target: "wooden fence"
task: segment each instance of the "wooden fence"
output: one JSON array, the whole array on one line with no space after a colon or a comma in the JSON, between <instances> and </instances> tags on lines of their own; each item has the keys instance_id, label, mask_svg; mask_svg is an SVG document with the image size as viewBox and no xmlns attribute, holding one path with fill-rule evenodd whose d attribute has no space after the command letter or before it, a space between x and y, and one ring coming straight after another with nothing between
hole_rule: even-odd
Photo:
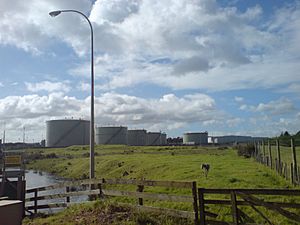
<instances>
[{"instance_id":1,"label":"wooden fence","mask_svg":"<svg viewBox=\"0 0 300 225\"><path fill-rule=\"evenodd\" d=\"M257 161L269 167L274 170L280 175L284 177L285 179L290 180L292 184L296 185L300 185L300 169L297 163L297 159L296 150L294 142L294 140L292 137L291 142L291 148L290 146L291 151L290 162L284 162L284 160L282 160L282 153L280 143L281 142L277 139L275 144L276 148L276 153L274 156L274 151L272 151L272 144L269 139L267 143L265 141L257 142L255 144L255 150L253 156L256 160Z\"/></svg>"},{"instance_id":2,"label":"wooden fence","mask_svg":"<svg viewBox=\"0 0 300 225\"><path fill-rule=\"evenodd\" d=\"M300 201L295 200L295 196L300 200L300 190L268 189L211 189L197 188L196 182L159 181L147 180L106 179L95 179L93 180L86 180L66 182L45 187L40 187L26 190L26 194L34 195L26 198L26 203L33 203L25 208L33 213L37 213L39 209L43 209L67 207L70 203L70 197L77 196L90 196L102 198L107 196L126 197L137 199L137 202L134 206L140 210L157 213L194 220L195 225L227 225L225 224L256 225L255 221L237 206L249 206L269 224L273 224L267 216L262 213L258 207L264 207L277 213L293 221L300 223L300 215L286 210L286 208L296 209L300 210ZM145 199L170 202L184 202L192 205L193 210L189 211L177 210L168 208L156 207L145 205ZM206 209L212 205L231 206L232 222L217 221L218 214L211 212ZM167 193L152 193L147 192L145 187L165 187L175 189L183 189L190 190L190 195L176 195ZM62 203L57 203L39 204L40 200L58 199L62 199L66 200ZM137 191L116 190L124 185L135 186ZM265 196L280 197L281 202L269 201L264 200ZM55 194L45 194L45 191L53 190L64 189L63 193ZM285 202L282 196L289 196L289 198L294 198L291 203ZM88 187L88 190L82 190L82 187ZM223 195L215 199L217 195ZM93 186L92 190L89 188Z\"/></svg>"},{"instance_id":3,"label":"wooden fence","mask_svg":"<svg viewBox=\"0 0 300 225\"><path fill-rule=\"evenodd\" d=\"M33 196L26 198L26 203L33 203L32 205L26 207L26 211L33 211L33 213L37 213L39 209L43 209L67 207L70 203L70 197L77 196L97 196L100 198L107 196L111 196L135 198L137 199L137 203L136 207L140 210L151 212L155 212L167 214L173 216L192 219L197 225L198 217L197 188L196 182L159 181L147 180L137 180L115 179L97 179L93 180L85 180L70 182L66 182L45 187L40 187L26 190L27 194L33 193ZM171 202L184 202L192 204L193 211L187 211L149 206L144 206L144 199L148 199ZM148 186L151 187L164 187L178 189L190 189L190 195L174 195L166 193L147 193L144 188ZM106 189L109 185L113 185L112 189L123 185L133 185L137 187L135 191L129 191L110 189ZM65 197L65 202L59 203L39 204L39 200L60 199ZM63 189L64 193L54 194L43 194L44 191ZM88 190L72 191L84 186L89 186L89 185L94 187Z\"/></svg>"},{"instance_id":4,"label":"wooden fence","mask_svg":"<svg viewBox=\"0 0 300 225\"><path fill-rule=\"evenodd\" d=\"M295 209L300 209L300 203L291 203L283 202L267 201L264 198L256 196L266 195L274 197L275 196L288 196L293 197L300 196L300 190L267 189L209 189L199 188L198 192L200 219L200 225L227 225L231 224L236 225L254 225L259 223L255 223L254 219L247 215L245 212L238 208L238 206L246 206L251 207L265 222L262 224L268 224L270 225L277 224L270 220L273 218L269 218L257 207L263 207L267 209L275 212L283 216L296 223L300 223L300 215L293 212L286 210L286 208ZM217 221L218 214L210 212L206 209L211 205L226 205L231 207L231 212L232 222ZM221 201L220 198L216 199L211 198L207 199L207 195L215 195L229 196L229 198L223 198Z\"/></svg>"}]
</instances>

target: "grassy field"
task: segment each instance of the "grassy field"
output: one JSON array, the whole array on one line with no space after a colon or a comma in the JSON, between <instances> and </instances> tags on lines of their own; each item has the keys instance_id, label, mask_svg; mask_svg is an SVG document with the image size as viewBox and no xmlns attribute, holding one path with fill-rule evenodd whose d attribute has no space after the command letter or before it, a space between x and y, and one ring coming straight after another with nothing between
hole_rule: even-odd
<instances>
[{"instance_id":1,"label":"grassy field","mask_svg":"<svg viewBox=\"0 0 300 225\"><path fill-rule=\"evenodd\" d=\"M235 188L242 187L246 188L287 187L291 186L285 180L279 177L271 170L249 159L238 157L235 151L231 149L205 148L197 147L140 147L118 146L96 146L95 153L96 151L95 163L96 177L101 178L122 178L125 171L130 174L125 178L140 178L160 180L172 180L197 181L199 187L207 187L222 188L227 187ZM38 153L45 156L55 154L55 158L48 158L35 160L31 160L27 166L28 169L45 171L66 178L80 179L88 177L89 165L89 152L88 147L75 147L77 146L64 149L41 149L28 151L28 153ZM203 172L200 168L201 163L208 163L212 166L207 179L205 178Z\"/></svg>"},{"instance_id":2,"label":"grassy field","mask_svg":"<svg viewBox=\"0 0 300 225\"><path fill-rule=\"evenodd\" d=\"M111 146L96 146L95 152L96 154L95 160L96 178L103 178L147 179L160 180L197 181L197 186L205 188L292 188L291 184L279 176L272 170L256 162L252 159L237 156L236 151L232 149L212 147L196 147L192 146L186 147L149 147ZM36 149L27 151L29 164L27 166L28 169L46 171L61 177L67 178L78 179L87 178L89 169L89 150L88 146L81 147L77 146L61 149ZM212 207L210 210L219 214L221 219L226 220L230 219L230 208L222 207ZM293 224L273 213L265 212L271 218L276 218L277 224ZM209 163L211 167L207 179L200 168L201 163ZM186 209L192 207L182 204L178 204L170 206L179 209ZM259 217L249 209L244 210L254 218ZM145 202L155 206L161 206L165 203ZM154 189L149 191L157 192L166 191L161 189ZM178 194L188 194L183 190L179 190ZM288 197L285 201L290 201ZM300 199L295 199L292 201L297 201ZM129 174L124 176L125 172Z\"/></svg>"}]
</instances>

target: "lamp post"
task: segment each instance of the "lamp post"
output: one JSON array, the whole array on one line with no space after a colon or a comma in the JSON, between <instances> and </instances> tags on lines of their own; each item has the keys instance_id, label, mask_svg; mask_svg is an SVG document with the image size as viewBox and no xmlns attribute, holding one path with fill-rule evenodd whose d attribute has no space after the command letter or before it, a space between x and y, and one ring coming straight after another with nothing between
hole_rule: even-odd
<instances>
[{"instance_id":1,"label":"lamp post","mask_svg":"<svg viewBox=\"0 0 300 225\"><path fill-rule=\"evenodd\" d=\"M75 10L60 10L56 11L51 11L49 14L50 16L55 17L62 13L67 12L77 13L81 15L86 19L89 24L91 33L91 103L90 128L90 179L92 179L95 177L94 154L94 62L93 43L93 28L91 23L87 16L83 13L79 11Z\"/></svg>"}]
</instances>

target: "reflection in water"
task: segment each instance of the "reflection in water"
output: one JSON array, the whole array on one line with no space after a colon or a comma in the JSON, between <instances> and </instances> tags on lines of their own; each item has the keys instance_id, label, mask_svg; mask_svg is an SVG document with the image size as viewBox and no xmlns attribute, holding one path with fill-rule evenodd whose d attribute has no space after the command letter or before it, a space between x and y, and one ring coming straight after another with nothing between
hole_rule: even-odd
<instances>
[{"instance_id":1,"label":"reflection in water","mask_svg":"<svg viewBox=\"0 0 300 225\"><path fill-rule=\"evenodd\" d=\"M26 189L28 189L47 186L56 184L60 183L64 181L62 178L59 178L47 173L43 172L37 172L32 170L28 170L25 175L26 183ZM56 194L65 193L65 189L63 188L59 188L61 189L50 190L39 192L38 191L38 196L42 196L52 194ZM66 198L61 198L59 199L39 200L37 205L52 203L64 203L66 202ZM75 197L70 197L70 203L86 201L88 197L82 196L73 196ZM53 213L58 211L62 209L42 209L44 210L39 210L39 212L48 213ZM33 193L31 193L26 195L26 198L33 197ZM26 203L26 206L30 206L33 205L33 202L28 202L30 203Z\"/></svg>"}]
</instances>

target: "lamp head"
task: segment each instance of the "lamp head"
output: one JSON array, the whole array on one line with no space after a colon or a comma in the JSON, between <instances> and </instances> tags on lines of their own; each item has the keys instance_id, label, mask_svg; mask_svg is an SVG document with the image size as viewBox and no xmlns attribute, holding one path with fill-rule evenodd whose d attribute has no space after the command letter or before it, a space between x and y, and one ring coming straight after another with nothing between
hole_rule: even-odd
<instances>
[{"instance_id":1,"label":"lamp head","mask_svg":"<svg viewBox=\"0 0 300 225\"><path fill-rule=\"evenodd\" d=\"M58 16L61 12L62 11L52 11L48 14L52 17L54 17Z\"/></svg>"}]
</instances>

